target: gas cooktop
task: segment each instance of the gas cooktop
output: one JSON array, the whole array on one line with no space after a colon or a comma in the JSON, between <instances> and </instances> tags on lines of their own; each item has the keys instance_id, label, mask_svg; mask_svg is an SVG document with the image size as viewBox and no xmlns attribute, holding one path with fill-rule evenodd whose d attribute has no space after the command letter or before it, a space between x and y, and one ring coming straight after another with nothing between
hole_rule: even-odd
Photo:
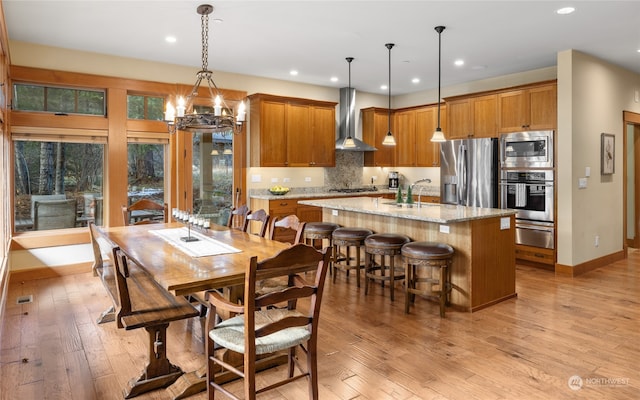
<instances>
[{"instance_id":1,"label":"gas cooktop","mask_svg":"<svg viewBox=\"0 0 640 400\"><path fill-rule=\"evenodd\" d=\"M358 188L342 188L330 189L329 192L350 193L355 193L364 192L375 191L379 190L375 187L362 187Z\"/></svg>"}]
</instances>

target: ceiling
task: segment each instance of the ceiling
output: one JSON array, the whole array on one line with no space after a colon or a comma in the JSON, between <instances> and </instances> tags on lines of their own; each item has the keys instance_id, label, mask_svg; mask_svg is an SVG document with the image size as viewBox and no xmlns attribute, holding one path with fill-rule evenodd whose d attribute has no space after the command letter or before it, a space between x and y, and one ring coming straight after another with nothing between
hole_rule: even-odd
<instances>
[{"instance_id":1,"label":"ceiling","mask_svg":"<svg viewBox=\"0 0 640 400\"><path fill-rule=\"evenodd\" d=\"M558 51L573 49L592 55L640 74L640 2L634 1L389 1L369 0L347 1L327 0L323 1L165 0L100 0L68 1L2 0L9 38L13 40L194 67L194 73L201 68L201 24L195 8L202 3L212 4L215 9L209 20L209 69L332 87L347 87L348 65L344 58L353 56L351 86L361 91L386 94L387 90L380 87L388 82L389 54L385 44L390 42L396 45L391 51L391 94L396 95L433 89L438 86L438 35L433 27L440 25L447 26L442 35L442 87L555 65ZM556 15L556 9L571 5L577 10L569 15ZM178 42L171 44L165 41L167 35L174 35ZM454 66L456 59L464 59L464 66ZM288 74L293 68L298 71L297 77ZM414 77L421 80L417 84L410 82ZM331 82L330 77L338 77L338 82Z\"/></svg>"}]
</instances>

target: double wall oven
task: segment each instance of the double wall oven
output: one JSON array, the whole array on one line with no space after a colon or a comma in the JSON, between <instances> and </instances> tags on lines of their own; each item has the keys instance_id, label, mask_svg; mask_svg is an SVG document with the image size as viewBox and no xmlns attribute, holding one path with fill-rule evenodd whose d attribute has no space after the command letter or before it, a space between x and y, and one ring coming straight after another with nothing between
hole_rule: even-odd
<instances>
[{"instance_id":1,"label":"double wall oven","mask_svg":"<svg viewBox=\"0 0 640 400\"><path fill-rule=\"evenodd\" d=\"M500 190L501 208L516 209L516 243L526 245L551 249L555 248L554 207L554 183L553 138L554 131L534 131L505 134L501 136L500 145L501 164L500 179Z\"/></svg>"}]
</instances>

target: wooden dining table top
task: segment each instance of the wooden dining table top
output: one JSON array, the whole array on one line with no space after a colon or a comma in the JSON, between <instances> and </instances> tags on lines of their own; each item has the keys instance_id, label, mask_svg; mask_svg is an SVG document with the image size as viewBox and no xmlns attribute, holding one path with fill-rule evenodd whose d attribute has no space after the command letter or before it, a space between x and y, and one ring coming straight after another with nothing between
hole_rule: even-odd
<instances>
[{"instance_id":1,"label":"wooden dining table top","mask_svg":"<svg viewBox=\"0 0 640 400\"><path fill-rule=\"evenodd\" d=\"M289 246L288 244L264 238L235 229L230 229L224 226L214 225L209 229L198 229L198 233L203 234L220 242L240 250L241 252L197 257L189 255L151 231L186 227L181 223L173 223L164 223L100 228L106 238L119 247L129 259L147 271L159 285L176 295L185 295L201 291L244 284L245 273L248 269L251 257L257 256L259 260L271 257Z\"/></svg>"}]
</instances>

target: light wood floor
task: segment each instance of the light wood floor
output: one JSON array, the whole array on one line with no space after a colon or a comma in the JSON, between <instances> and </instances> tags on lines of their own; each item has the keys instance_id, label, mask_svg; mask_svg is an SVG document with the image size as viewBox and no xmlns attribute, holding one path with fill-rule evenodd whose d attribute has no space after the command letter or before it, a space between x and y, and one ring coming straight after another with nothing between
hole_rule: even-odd
<instances>
[{"instance_id":1,"label":"light wood floor","mask_svg":"<svg viewBox=\"0 0 640 400\"><path fill-rule=\"evenodd\" d=\"M392 306L386 293L377 285L368 296L340 273L336 283L327 282L320 323L320 399L640 399L640 252L632 250L628 259L575 278L557 277L551 272L519 266L517 273L517 298L472 314L448 311L445 319L440 319L436 304L418 299L411 315L403 314L404 296L400 293ZM114 323L96 325L95 318L110 304L99 279L87 273L57 278L23 282L11 282L5 315L0 358L2 362L0 392L1 399L120 399L125 382L139 373L146 361L146 332L117 330ZM171 324L168 354L171 361L187 371L199 367L203 361L199 322L190 321ZM262 398L297 400L306 398L306 382L301 381L267 394ZM16 306L16 296L33 293L34 303ZM137 398L142 399L167 399L166 391L158 390ZM582 378L582 387L572 391L568 384L571 376ZM282 370L277 368L260 375L265 382ZM190 398L205 399L203 393Z\"/></svg>"}]
</instances>

